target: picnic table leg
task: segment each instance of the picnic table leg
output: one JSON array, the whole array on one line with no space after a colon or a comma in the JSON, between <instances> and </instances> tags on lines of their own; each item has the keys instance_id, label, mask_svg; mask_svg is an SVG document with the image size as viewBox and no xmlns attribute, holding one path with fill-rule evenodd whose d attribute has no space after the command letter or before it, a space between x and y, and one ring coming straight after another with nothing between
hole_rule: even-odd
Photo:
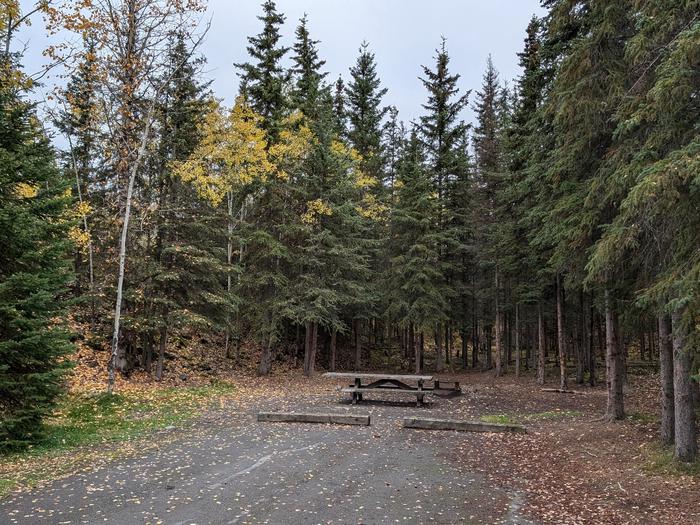
<instances>
[{"instance_id":1,"label":"picnic table leg","mask_svg":"<svg viewBox=\"0 0 700 525\"><path fill-rule=\"evenodd\" d=\"M421 393L423 389L423 382L422 380L418 380L417 387L418 392L417 397L417 401L416 405L417 407L421 407L423 403L423 401L424 395Z\"/></svg>"},{"instance_id":2,"label":"picnic table leg","mask_svg":"<svg viewBox=\"0 0 700 525\"><path fill-rule=\"evenodd\" d=\"M362 401L362 394L356 391L353 395L356 400L356 402ZM356 376L355 381L355 387L357 388L361 388L361 378Z\"/></svg>"}]
</instances>

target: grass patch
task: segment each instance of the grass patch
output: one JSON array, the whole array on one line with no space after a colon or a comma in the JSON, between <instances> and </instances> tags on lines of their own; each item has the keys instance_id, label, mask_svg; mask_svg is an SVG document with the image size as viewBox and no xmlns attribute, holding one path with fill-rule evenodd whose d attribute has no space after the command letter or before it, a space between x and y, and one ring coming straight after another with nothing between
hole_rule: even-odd
<instances>
[{"instance_id":1,"label":"grass patch","mask_svg":"<svg viewBox=\"0 0 700 525\"><path fill-rule=\"evenodd\" d=\"M43 438L28 449L0 458L0 499L18 486L31 486L40 481L69 472L80 461L81 456L76 449L90 445L130 440L169 426L177 426L196 416L213 403L233 392L235 387L227 383L217 382L210 385L197 387L160 388L112 394L75 394L63 396L52 417L45 422ZM46 461L56 464L46 469ZM62 461L51 461L58 458Z\"/></svg>"},{"instance_id":2,"label":"grass patch","mask_svg":"<svg viewBox=\"0 0 700 525\"><path fill-rule=\"evenodd\" d=\"M665 448L659 445L655 445L648 448L646 460L643 469L649 473L670 476L691 476L700 477L700 459L690 464L676 461L673 456L673 448Z\"/></svg>"},{"instance_id":3,"label":"grass patch","mask_svg":"<svg viewBox=\"0 0 700 525\"><path fill-rule=\"evenodd\" d=\"M487 423L504 424L518 424L520 421L513 416L505 414L498 415L489 415L481 416L480 420Z\"/></svg>"},{"instance_id":4,"label":"grass patch","mask_svg":"<svg viewBox=\"0 0 700 525\"><path fill-rule=\"evenodd\" d=\"M632 412L627 415L627 419L634 422L641 423L654 423L658 421L658 416L651 414L639 412Z\"/></svg>"},{"instance_id":5,"label":"grass patch","mask_svg":"<svg viewBox=\"0 0 700 525\"><path fill-rule=\"evenodd\" d=\"M563 419L576 417L581 415L582 412L570 410L557 410L526 414L509 414L489 415L481 416L480 420L488 423L507 424L520 424L537 421Z\"/></svg>"}]
</instances>

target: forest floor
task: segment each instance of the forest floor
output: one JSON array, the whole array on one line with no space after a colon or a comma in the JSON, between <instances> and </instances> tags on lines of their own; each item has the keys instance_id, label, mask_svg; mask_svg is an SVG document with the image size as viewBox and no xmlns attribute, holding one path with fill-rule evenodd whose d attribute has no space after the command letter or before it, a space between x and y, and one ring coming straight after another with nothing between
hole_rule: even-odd
<instances>
[{"instance_id":1,"label":"forest floor","mask_svg":"<svg viewBox=\"0 0 700 525\"><path fill-rule=\"evenodd\" d=\"M611 423L600 420L605 404L605 387L580 387L581 394L544 393L530 377L495 379L491 373L445 374L462 382L464 395L453 398L434 397L429 407L417 408L411 403L376 401L353 406L335 390L337 383L316 377L308 381L297 372L283 370L264 380L246 373L233 384L229 372L220 381L204 386L142 384L136 388L120 383L126 405L109 427L99 427L93 438L78 439L47 449L0 460L0 490L4 479L6 496L0 500L0 523L166 523L496 523L589 524L658 523L688 524L700 522L700 478L695 471L679 472L656 445L658 385L654 376L630 376L626 421ZM527 434L483 434L401 429L401 419L408 415L524 423ZM371 414L372 427L256 423L253 416L260 410L334 411Z\"/></svg>"}]
</instances>

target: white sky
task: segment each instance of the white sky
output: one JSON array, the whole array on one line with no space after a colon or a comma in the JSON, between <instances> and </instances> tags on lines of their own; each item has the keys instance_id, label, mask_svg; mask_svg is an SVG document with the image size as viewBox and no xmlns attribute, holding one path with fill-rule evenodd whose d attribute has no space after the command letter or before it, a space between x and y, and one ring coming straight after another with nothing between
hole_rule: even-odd
<instances>
[{"instance_id":1,"label":"white sky","mask_svg":"<svg viewBox=\"0 0 700 525\"><path fill-rule=\"evenodd\" d=\"M434 50L444 35L451 57L451 70L462 75L461 89L479 89L487 56L490 52L502 79L512 79L519 75L516 53L522 49L526 26L531 16L543 13L538 0L277 0L278 8L287 18L283 31L285 45L291 46L298 19L306 12L309 17L309 29L313 38L321 41L320 56L327 61L328 79L334 81L341 72L347 81L349 67L354 63L360 43L366 39L376 56L380 78L389 91L383 102L399 107L401 120L410 121L420 115L426 92L417 77L421 74L421 65L433 65ZM247 60L246 37L260 32L261 22L255 17L261 13L260 0L209 0L208 16L212 19L211 28L201 50L207 59L206 75L214 81L212 86L217 96L232 102L238 83L233 64ZM36 71L41 63L40 53L47 40L40 20L36 20L33 26L23 31L20 41L27 45L24 61L26 72ZM45 90L58 81L55 76L44 79ZM20 0L26 9L34 0Z\"/></svg>"}]
</instances>

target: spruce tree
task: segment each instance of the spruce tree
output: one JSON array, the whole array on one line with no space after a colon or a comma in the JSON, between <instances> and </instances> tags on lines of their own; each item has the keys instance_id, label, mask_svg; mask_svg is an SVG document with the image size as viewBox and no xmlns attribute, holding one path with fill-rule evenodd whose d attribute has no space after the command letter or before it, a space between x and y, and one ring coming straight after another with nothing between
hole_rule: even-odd
<instances>
[{"instance_id":1,"label":"spruce tree","mask_svg":"<svg viewBox=\"0 0 700 525\"><path fill-rule=\"evenodd\" d=\"M405 131L403 122L399 120L399 114L398 109L394 106L390 106L388 110L388 119L383 128L384 174L385 179L384 184L392 192L397 175L398 167L401 156L402 145L405 140Z\"/></svg>"},{"instance_id":2,"label":"spruce tree","mask_svg":"<svg viewBox=\"0 0 700 525\"><path fill-rule=\"evenodd\" d=\"M479 254L480 288L487 292L480 298L486 315L484 331L493 333L496 352L495 368L497 376L503 373L503 359L501 341L502 330L501 321L501 288L503 277L496 246L499 224L496 218L497 196L503 185L502 169L503 165L502 134L499 103L500 88L497 72L489 55L481 89L477 92L474 106L477 122L474 129L473 138L476 172L476 208L477 216L474 220L476 250ZM486 367L493 365L491 348L487 343ZM492 315L492 322L487 320Z\"/></svg>"},{"instance_id":3,"label":"spruce tree","mask_svg":"<svg viewBox=\"0 0 700 525\"><path fill-rule=\"evenodd\" d=\"M621 96L627 88L623 45L632 27L625 7L619 4L613 7L598 5L587 6L583 1L579 21L587 29L572 40L560 64L547 105L553 116L553 130L556 138L555 147L550 151L546 179L550 188L548 207L540 234L551 242L553 248L550 263L559 290L578 291L573 283L582 283L590 248L601 232L601 225L607 223L614 208L587 198L591 185L607 177L602 154L611 146L613 138L613 109L622 101ZM611 348L607 352L609 395L607 417L612 419L624 418L622 385L624 370L622 340L617 330L620 300L626 300L629 290L621 280L609 275L600 281L599 290L608 298L605 302L606 317L614 326L609 326ZM562 319L564 304L561 293L557 293L557 308L561 387L566 386L566 326ZM553 24L564 24L570 20L571 14L563 10L554 12Z\"/></svg>"},{"instance_id":4,"label":"spruce tree","mask_svg":"<svg viewBox=\"0 0 700 525\"><path fill-rule=\"evenodd\" d=\"M151 248L144 266L144 280L147 290L143 313L143 324L148 327L141 363L149 372L154 358L154 345L157 341L157 361L156 376L159 380L163 375L164 354L173 329L204 328L219 329L225 326L225 318L231 314L233 299L224 287L226 273L232 270L225 268L221 214L208 205L197 200L194 190L173 174L173 164L187 159L199 145L208 96L206 84L202 84L197 77L203 60L193 56L186 42L186 35L180 31L172 35L169 44L164 89L158 109L157 122L158 150L149 167L151 175L148 186L149 200L156 203L159 212L154 221L154 236L148 244Z\"/></svg>"},{"instance_id":5,"label":"spruce tree","mask_svg":"<svg viewBox=\"0 0 700 525\"><path fill-rule=\"evenodd\" d=\"M382 181L382 122L388 108L382 106L382 100L387 92L387 88L381 88L381 83L376 70L375 54L370 51L368 42L363 42L359 50L359 55L354 66L350 70L351 80L346 89L346 112L349 122L348 140L362 157L361 170L369 176Z\"/></svg>"},{"instance_id":6,"label":"spruce tree","mask_svg":"<svg viewBox=\"0 0 700 525\"><path fill-rule=\"evenodd\" d=\"M700 201L691 181L697 177L699 152L697 124L700 107L687 103L697 95L698 75L697 61L698 31L697 10L687 4L651 0L640 3L638 31L629 38L625 56L629 62L628 83L623 102L617 105L613 146L592 193L594 199L614 214L595 247L587 267L589 278L596 282L609 274L634 285L638 305L648 308L659 317L663 406L661 433L666 442L675 440L674 453L681 461L692 461L697 453L697 435L691 378L697 347L693 347L693 318L700 309L697 286L700 264L697 252L698 208ZM673 321L671 338L669 332L671 317ZM669 407L668 398L675 400Z\"/></svg>"},{"instance_id":7,"label":"spruce tree","mask_svg":"<svg viewBox=\"0 0 700 525\"><path fill-rule=\"evenodd\" d=\"M278 170L248 186L237 199L237 205L245 211L240 230L240 244L245 246L245 254L241 259L239 286L240 293L258 299L243 304L241 315L253 329L252 333L258 338L262 351L259 368L260 374L268 374L271 370L274 350L282 335L289 283L292 278L291 249L299 218L296 187L305 158L306 147L292 155L285 154L289 145L309 133L307 124L296 113L291 113L286 87L289 81L289 73L284 70L280 62L289 49L280 45L280 27L286 18L277 12L274 1L268 0L262 4L263 14L259 19L263 22L263 30L259 35L249 38L248 52L254 62L237 65L241 69L245 96L252 109L263 118L262 125L266 133L266 147L275 158Z\"/></svg>"},{"instance_id":8,"label":"spruce tree","mask_svg":"<svg viewBox=\"0 0 700 525\"><path fill-rule=\"evenodd\" d=\"M371 264L373 278L367 294L365 304L354 312L355 322L356 366L360 367L361 343L361 328L363 324L374 325L376 337L380 326L376 318L380 312L384 310L384 304L378 304L384 298L379 287L380 277L384 271L387 259L381 249L381 239L386 235L385 224L380 220L381 210L385 209L386 189L383 183L384 179L383 169L384 161L382 138L382 122L388 109L382 106L382 100L388 90L382 87L376 68L375 55L369 51L369 45L365 42L361 45L355 65L350 69L351 79L346 89L346 113L349 125L347 135L349 143L360 156L359 170L366 182L367 188L364 198L364 207L367 212L366 235L372 242Z\"/></svg>"},{"instance_id":9,"label":"spruce tree","mask_svg":"<svg viewBox=\"0 0 700 525\"><path fill-rule=\"evenodd\" d=\"M449 57L444 38L435 58L435 70L423 65L424 76L421 80L428 92L428 102L422 106L427 113L420 118L420 130L426 154L427 165L438 199L438 213L434 220L444 235L445 243L437 247L438 251L439 268L445 279L446 289L450 288L457 274L463 275L457 265L463 260L462 254L456 255L458 240L462 236L464 224L452 222L450 216L452 212L459 215L462 204L450 197L450 186L457 181L463 158L462 145L468 128L461 119L461 112L466 108L469 92L460 95L458 84L461 75L449 73ZM435 330L435 335L437 358L437 371L441 371L444 363L443 346L443 334L449 332L448 327L437 326ZM464 310L458 316L460 324L464 324ZM450 210L450 205L458 206L455 210ZM445 336L445 348L450 344ZM463 297L460 301L462 308L465 304Z\"/></svg>"},{"instance_id":10,"label":"spruce tree","mask_svg":"<svg viewBox=\"0 0 700 525\"><path fill-rule=\"evenodd\" d=\"M289 79L289 74L284 69L281 62L289 49L278 44L281 39L280 28L286 18L278 12L274 0L265 0L262 5L263 14L257 18L263 23L263 29L258 35L249 37L247 50L252 62L240 63L235 66L240 69L242 89L254 111L264 118L263 124L273 143L279 138L281 122L287 112L288 101L284 91Z\"/></svg>"},{"instance_id":11,"label":"spruce tree","mask_svg":"<svg viewBox=\"0 0 700 525\"><path fill-rule=\"evenodd\" d=\"M336 134L340 139L345 140L347 133L347 115L346 108L345 85L341 75L339 76L335 84L335 90L333 103L335 122L334 130Z\"/></svg>"},{"instance_id":12,"label":"spruce tree","mask_svg":"<svg viewBox=\"0 0 700 525\"><path fill-rule=\"evenodd\" d=\"M62 392L62 378L69 363L63 358L71 349L65 330L56 319L63 313L66 303L67 285L71 277L68 259L69 247L68 234L73 222L69 208L71 199L67 194L71 185L57 168L53 151L30 104L23 99L21 86L16 83L23 78L10 56L0 55L0 247L0 376L0 452L25 446L41 436L42 419L52 411L56 397Z\"/></svg>"},{"instance_id":13,"label":"spruce tree","mask_svg":"<svg viewBox=\"0 0 700 525\"><path fill-rule=\"evenodd\" d=\"M294 105L308 116L315 112L318 101L320 87L327 73L321 71L326 61L319 58L317 48L319 41L311 39L307 25L308 19L305 13L295 31L296 40L293 46L293 54L292 58L294 65L291 71L295 79L295 86L292 96Z\"/></svg>"},{"instance_id":14,"label":"spruce tree","mask_svg":"<svg viewBox=\"0 0 700 525\"><path fill-rule=\"evenodd\" d=\"M324 88L318 101L316 117L310 126L315 138L304 167L304 177L300 181L300 186L303 212L298 227L298 240L291 259L294 263L295 277L290 284L288 307L292 320L306 326L304 371L308 376L314 372L317 351L319 327L331 335L331 345L335 344L338 332L346 332L349 328L344 318L348 310L357 309L366 302L368 272L367 241L365 237L365 221L358 211L362 195L357 183L356 161L349 150L337 139L334 130L335 122L331 89ZM331 348L330 365L334 362L335 348Z\"/></svg>"},{"instance_id":15,"label":"spruce tree","mask_svg":"<svg viewBox=\"0 0 700 525\"><path fill-rule=\"evenodd\" d=\"M391 216L388 245L390 257L388 275L388 292L386 316L411 333L411 340L416 341L415 333L433 330L436 324L445 322L449 296L439 264L439 247L444 241L444 235L435 221L439 211L440 203L435 193L430 175L423 165L424 159L417 133L413 131L400 165L395 204ZM416 373L421 372L422 362L419 345L409 350L415 353L414 361Z\"/></svg>"}]
</instances>

